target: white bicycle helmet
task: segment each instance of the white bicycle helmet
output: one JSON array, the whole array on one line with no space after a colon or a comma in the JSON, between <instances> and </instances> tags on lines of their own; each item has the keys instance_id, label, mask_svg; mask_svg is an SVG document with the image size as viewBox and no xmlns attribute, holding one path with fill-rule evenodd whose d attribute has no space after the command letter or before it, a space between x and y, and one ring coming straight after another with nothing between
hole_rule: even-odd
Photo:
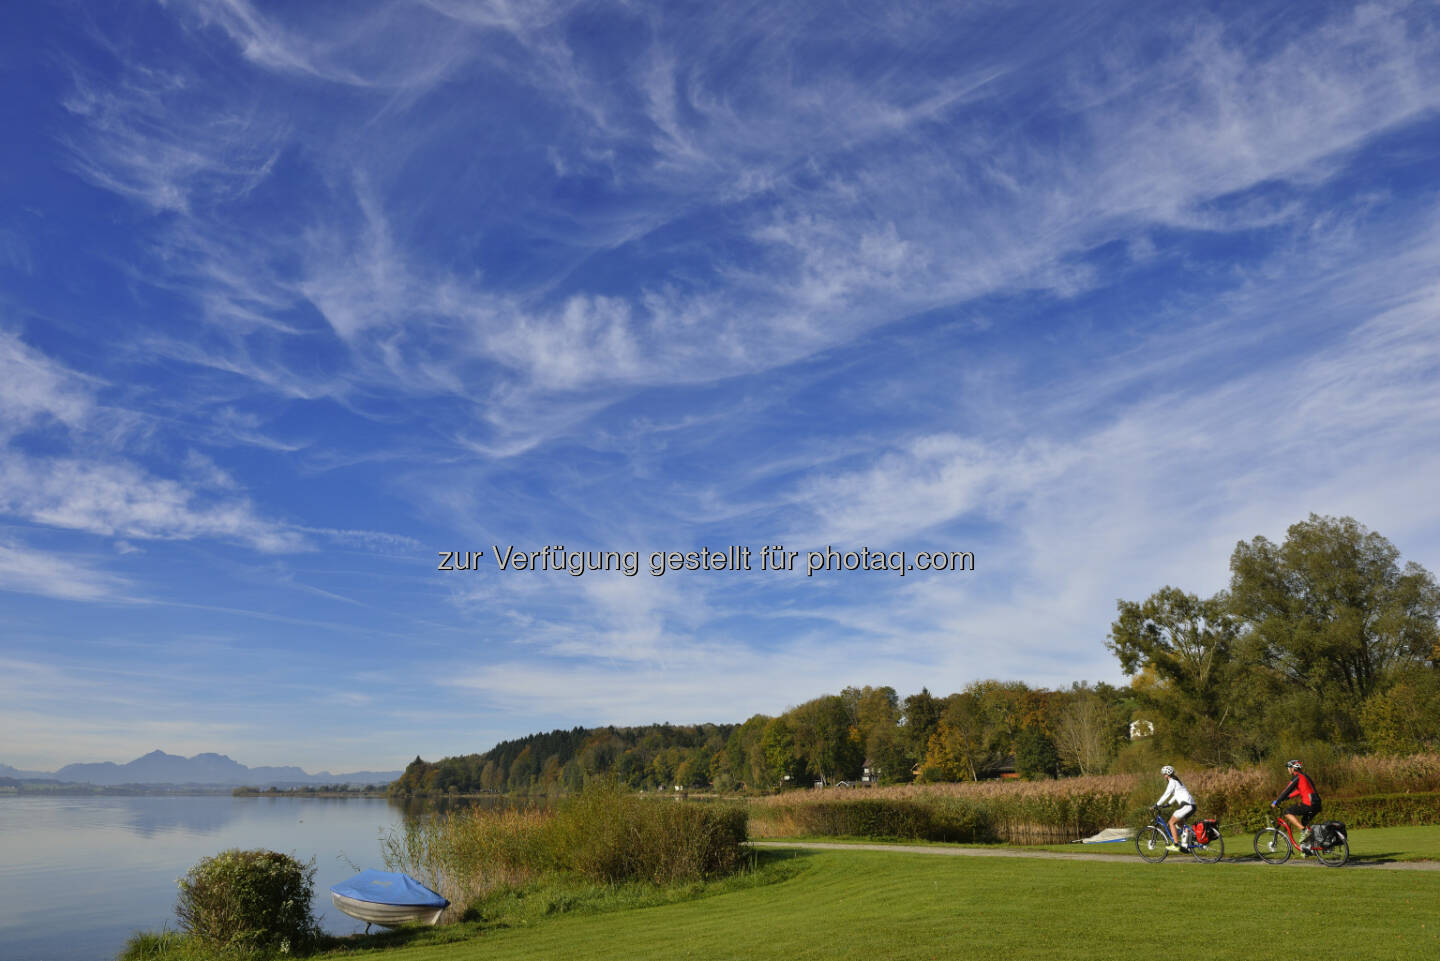
<instances>
[{"instance_id":1,"label":"white bicycle helmet","mask_svg":"<svg viewBox=\"0 0 1440 961\"><path fill-rule=\"evenodd\" d=\"M1288 761L1286 766L1288 770L1303 770L1303 763L1297 759L1293 759Z\"/></svg>"},{"instance_id":2,"label":"white bicycle helmet","mask_svg":"<svg viewBox=\"0 0 1440 961\"><path fill-rule=\"evenodd\" d=\"M1161 768L1161 774L1164 776L1173 776L1175 773L1173 766L1167 764Z\"/></svg>"}]
</instances>

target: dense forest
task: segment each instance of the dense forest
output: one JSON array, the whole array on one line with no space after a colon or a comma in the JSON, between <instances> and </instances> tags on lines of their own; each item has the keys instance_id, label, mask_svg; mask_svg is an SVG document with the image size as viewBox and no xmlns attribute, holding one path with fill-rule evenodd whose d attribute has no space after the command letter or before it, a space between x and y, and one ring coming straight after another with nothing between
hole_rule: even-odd
<instances>
[{"instance_id":1,"label":"dense forest","mask_svg":"<svg viewBox=\"0 0 1440 961\"><path fill-rule=\"evenodd\" d=\"M940 697L924 689L901 698L892 687L854 687L807 701L776 716L756 715L739 724L668 725L555 731L504 742L486 752L428 763L417 757L390 790L394 793L559 793L575 790L589 778L608 775L635 789L775 790L789 785L858 780L867 772L883 783L972 780L1012 773L1028 778L1098 773L1152 763L1157 756L1209 765L1241 764L1305 749L1393 754L1440 748L1440 591L1432 574L1412 562L1401 566L1393 544L1351 519L1313 516L1291 527L1281 545L1260 537L1238 544L1230 560L1230 588L1206 599L1166 585L1143 601L1119 600L1106 644L1132 682L1125 687L1077 682L1065 690L1036 689L1018 681L980 680Z\"/></svg>"}]
</instances>

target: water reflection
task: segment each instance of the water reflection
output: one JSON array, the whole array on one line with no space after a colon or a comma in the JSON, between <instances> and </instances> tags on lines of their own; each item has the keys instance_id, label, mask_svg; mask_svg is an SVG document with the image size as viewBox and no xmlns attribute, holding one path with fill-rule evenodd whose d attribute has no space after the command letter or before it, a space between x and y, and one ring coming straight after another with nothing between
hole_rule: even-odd
<instances>
[{"instance_id":1,"label":"water reflection","mask_svg":"<svg viewBox=\"0 0 1440 961\"><path fill-rule=\"evenodd\" d=\"M116 955L132 931L174 926L175 881L199 860L228 848L269 848L316 861L317 914L326 930L342 934L363 928L332 909L326 890L364 868L383 867L379 839L402 825L407 817L425 817L429 804L381 799L197 796L97 797L64 798L0 796L0 877L8 894L0 901L0 957L38 961L91 961Z\"/></svg>"},{"instance_id":2,"label":"water reflection","mask_svg":"<svg viewBox=\"0 0 1440 961\"><path fill-rule=\"evenodd\" d=\"M116 808L122 821L138 836L148 838L176 830L197 834L217 834L239 819L269 820L274 813L286 817L292 809L298 812L297 823L303 823L306 816L322 818L344 806L358 803L383 804L394 812L389 822L427 818L443 812L474 807L549 807L547 799L517 801L501 797L459 798L358 798L249 796L243 797L145 796L71 799L89 806L97 802Z\"/></svg>"},{"instance_id":3,"label":"water reflection","mask_svg":"<svg viewBox=\"0 0 1440 961\"><path fill-rule=\"evenodd\" d=\"M555 803L548 798L514 800L500 797L419 799L195 796L91 797L0 796L0 881L7 893L0 901L0 958L30 961L90 961L115 957L133 931L174 927L175 881L201 859L229 848L268 848L316 862L315 911L324 929L340 934L362 930L363 925L333 909L327 888L366 868L384 868L381 840L410 822L443 812L476 807L547 807Z\"/></svg>"},{"instance_id":4,"label":"water reflection","mask_svg":"<svg viewBox=\"0 0 1440 961\"><path fill-rule=\"evenodd\" d=\"M389 803L396 808L406 820L422 819L449 812L465 810L478 807L488 809L549 810L558 804L558 799L546 797L526 798L514 798L492 795L475 796L456 796L389 798Z\"/></svg>"}]
</instances>

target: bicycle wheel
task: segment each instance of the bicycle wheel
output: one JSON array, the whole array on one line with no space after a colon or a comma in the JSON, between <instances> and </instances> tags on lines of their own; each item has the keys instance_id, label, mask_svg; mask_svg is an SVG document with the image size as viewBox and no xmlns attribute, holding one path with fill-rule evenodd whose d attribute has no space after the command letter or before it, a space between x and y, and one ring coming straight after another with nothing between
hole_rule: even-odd
<instances>
[{"instance_id":1,"label":"bicycle wheel","mask_svg":"<svg viewBox=\"0 0 1440 961\"><path fill-rule=\"evenodd\" d=\"M1288 840L1283 831L1275 828L1267 828L1261 830L1255 835L1254 848L1256 854L1261 860L1271 864L1282 864L1291 857L1291 847Z\"/></svg>"},{"instance_id":2,"label":"bicycle wheel","mask_svg":"<svg viewBox=\"0 0 1440 961\"><path fill-rule=\"evenodd\" d=\"M1216 834L1205 845L1192 845L1191 852L1195 859L1203 863L1216 863L1224 857L1224 838Z\"/></svg>"},{"instance_id":3,"label":"bicycle wheel","mask_svg":"<svg viewBox=\"0 0 1440 961\"><path fill-rule=\"evenodd\" d=\"M1167 845L1171 843L1170 838L1156 827L1152 826L1143 830L1137 835L1135 843L1137 851L1144 860L1151 863L1158 863L1164 860L1168 854Z\"/></svg>"},{"instance_id":4,"label":"bicycle wheel","mask_svg":"<svg viewBox=\"0 0 1440 961\"><path fill-rule=\"evenodd\" d=\"M1343 839L1339 843L1318 851L1316 855L1321 864L1333 867L1341 866L1347 862L1349 857L1348 841Z\"/></svg>"}]
</instances>

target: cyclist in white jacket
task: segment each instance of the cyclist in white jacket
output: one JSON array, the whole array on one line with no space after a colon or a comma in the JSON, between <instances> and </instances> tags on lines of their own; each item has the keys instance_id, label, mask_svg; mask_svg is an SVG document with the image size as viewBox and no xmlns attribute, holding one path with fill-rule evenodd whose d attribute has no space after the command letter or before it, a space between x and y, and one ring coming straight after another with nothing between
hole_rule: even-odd
<instances>
[{"instance_id":1,"label":"cyclist in white jacket","mask_svg":"<svg viewBox=\"0 0 1440 961\"><path fill-rule=\"evenodd\" d=\"M1168 784L1165 792L1156 804L1157 809L1173 802L1177 807L1167 821L1174 843L1170 850L1183 850L1180 831L1186 820L1196 809L1193 797L1175 773L1174 767L1166 764L1160 771L1167 778Z\"/></svg>"}]
</instances>

